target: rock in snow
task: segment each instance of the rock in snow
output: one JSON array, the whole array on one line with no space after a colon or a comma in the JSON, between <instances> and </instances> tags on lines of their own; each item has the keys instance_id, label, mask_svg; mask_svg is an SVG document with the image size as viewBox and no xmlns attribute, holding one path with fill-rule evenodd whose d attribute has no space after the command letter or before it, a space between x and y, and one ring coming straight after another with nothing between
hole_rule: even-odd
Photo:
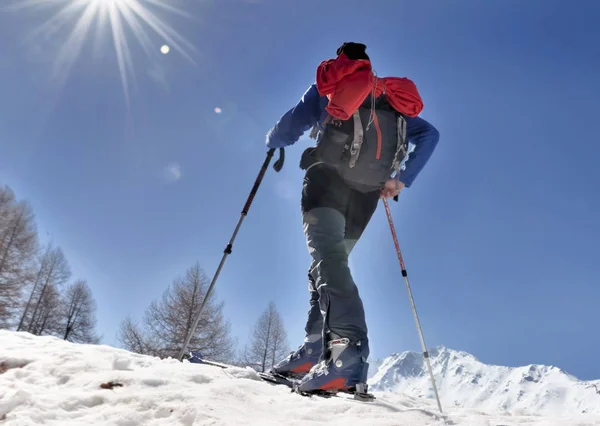
<instances>
[{"instance_id":1,"label":"rock in snow","mask_svg":"<svg viewBox=\"0 0 600 426\"><path fill-rule=\"evenodd\" d=\"M271 385L261 380L253 370L241 368L222 369L210 366L144 356L102 345L81 345L69 343L53 337L38 337L25 333L0 331L0 425L20 426L37 425L109 425L113 426L162 425L285 425L315 425L348 426L354 424L373 426L394 426L457 425L480 426L591 426L600 424L600 416L589 414L554 415L550 417L486 414L476 407L471 409L445 404L445 414L438 413L434 401L387 391L377 392L378 399L372 404L338 398L305 397L292 393L285 387ZM411 374L418 375L418 371L413 368Z\"/></svg>"}]
</instances>

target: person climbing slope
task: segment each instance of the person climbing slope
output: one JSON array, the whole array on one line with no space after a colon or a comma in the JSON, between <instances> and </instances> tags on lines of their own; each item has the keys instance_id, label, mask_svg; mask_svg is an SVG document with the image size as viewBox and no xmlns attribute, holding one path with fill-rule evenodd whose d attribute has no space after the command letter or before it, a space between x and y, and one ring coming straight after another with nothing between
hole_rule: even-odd
<instances>
[{"instance_id":1,"label":"person climbing slope","mask_svg":"<svg viewBox=\"0 0 600 426\"><path fill-rule=\"evenodd\" d=\"M294 352L274 365L272 371L278 374L299 379L298 390L308 393L321 390L351 390L367 381L369 348L368 333L362 300L349 268L348 257L364 231L376 209L379 199L397 197L402 190L410 187L431 156L439 140L439 133L433 125L418 116L423 108L423 102L414 83L407 78L391 77L379 78L375 76L365 44L349 42L338 47L336 58L323 61L317 68L316 79L296 105L284 114L267 134L268 149L287 147L295 143L309 128L316 145L303 151L300 166L305 172L301 198L303 227L312 262L308 270L310 305L303 344ZM415 146L409 154L409 143Z\"/></svg>"}]
</instances>

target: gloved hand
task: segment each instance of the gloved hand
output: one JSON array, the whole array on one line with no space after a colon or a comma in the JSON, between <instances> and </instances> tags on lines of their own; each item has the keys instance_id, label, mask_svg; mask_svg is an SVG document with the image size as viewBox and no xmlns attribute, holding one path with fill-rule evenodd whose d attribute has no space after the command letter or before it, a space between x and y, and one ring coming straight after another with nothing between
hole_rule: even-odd
<instances>
[{"instance_id":1,"label":"gloved hand","mask_svg":"<svg viewBox=\"0 0 600 426\"><path fill-rule=\"evenodd\" d=\"M348 58L352 60L363 59L370 60L369 56L366 53L366 45L361 43L345 42L338 48L336 52L338 56L343 52Z\"/></svg>"},{"instance_id":2,"label":"gloved hand","mask_svg":"<svg viewBox=\"0 0 600 426\"><path fill-rule=\"evenodd\" d=\"M282 140L279 138L275 136L275 129L271 128L268 132L266 136L266 145L268 149L273 149L284 148L290 145L290 143Z\"/></svg>"},{"instance_id":3,"label":"gloved hand","mask_svg":"<svg viewBox=\"0 0 600 426\"><path fill-rule=\"evenodd\" d=\"M396 178L390 178L386 182L381 190L381 198L393 198L397 197L405 185Z\"/></svg>"}]
</instances>

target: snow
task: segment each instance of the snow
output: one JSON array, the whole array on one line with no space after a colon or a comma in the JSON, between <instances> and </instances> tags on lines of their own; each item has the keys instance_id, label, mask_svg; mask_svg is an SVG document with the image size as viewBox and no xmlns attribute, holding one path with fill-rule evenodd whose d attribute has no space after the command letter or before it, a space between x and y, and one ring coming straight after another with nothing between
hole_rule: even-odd
<instances>
[{"instance_id":1,"label":"snow","mask_svg":"<svg viewBox=\"0 0 600 426\"><path fill-rule=\"evenodd\" d=\"M69 343L53 337L38 337L25 333L0 331L0 426L55 425L112 425L116 426L159 425L298 425L309 426L316 425L423 426L428 425L509 426L588 426L600 424L600 415L571 415L567 417L513 416L490 414L477 410L446 406L444 414L438 413L433 400L389 392L379 392L376 402L362 402L340 398L301 397L282 386L272 385L261 380L253 370L235 367L226 369L199 364L181 363L172 359L162 360L102 345L81 345Z\"/></svg>"},{"instance_id":2,"label":"snow","mask_svg":"<svg viewBox=\"0 0 600 426\"><path fill-rule=\"evenodd\" d=\"M595 382L580 381L575 377L554 366L532 365L514 368L484 364L468 353L449 349L442 346L430 351L430 360L443 405L449 406L472 407L488 412L499 413L515 413L554 416L569 414L591 414L600 415L600 386ZM395 392L418 398L432 397L433 393L423 354L409 351L399 354L394 354L381 361L376 373L368 380L372 390Z\"/></svg>"}]
</instances>

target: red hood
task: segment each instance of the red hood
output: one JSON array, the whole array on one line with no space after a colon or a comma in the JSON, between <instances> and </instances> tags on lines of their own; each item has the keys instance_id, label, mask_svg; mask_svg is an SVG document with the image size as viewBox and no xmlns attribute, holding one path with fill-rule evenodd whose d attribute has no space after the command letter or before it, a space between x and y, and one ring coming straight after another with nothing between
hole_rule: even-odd
<instances>
[{"instance_id":1,"label":"red hood","mask_svg":"<svg viewBox=\"0 0 600 426\"><path fill-rule=\"evenodd\" d=\"M367 96L373 92L373 87L376 82L375 96L379 97L384 91L391 106L400 113L413 117L417 116L423 110L423 103L415 84L410 80L406 78L393 77L377 78L373 74L370 60L351 60L343 52L335 59L331 59L323 62L318 66L316 78L317 88L321 96L326 96L330 99L326 109L333 117L343 120L350 118L354 112L364 101Z\"/></svg>"}]
</instances>

